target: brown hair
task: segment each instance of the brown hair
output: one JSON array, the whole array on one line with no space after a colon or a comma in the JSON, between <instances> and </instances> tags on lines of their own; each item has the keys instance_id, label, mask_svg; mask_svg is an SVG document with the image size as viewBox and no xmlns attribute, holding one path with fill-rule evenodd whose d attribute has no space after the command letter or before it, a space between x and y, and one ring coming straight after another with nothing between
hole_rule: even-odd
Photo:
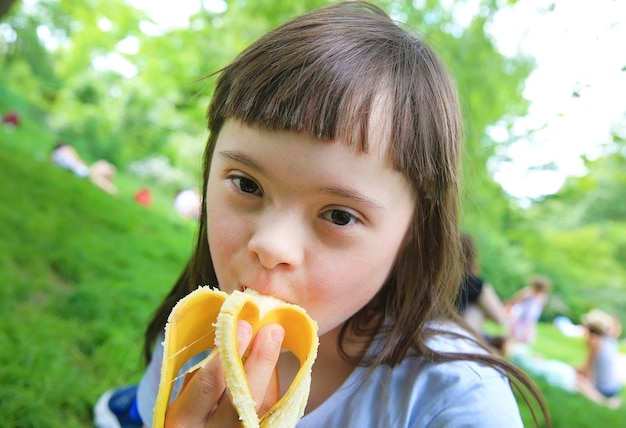
<instances>
[{"instance_id":1,"label":"brown hair","mask_svg":"<svg viewBox=\"0 0 626 428\"><path fill-rule=\"evenodd\" d=\"M537 276L532 279L531 285L533 289L537 292L541 292L548 291L551 287L552 283L550 279L546 276Z\"/></svg>"},{"instance_id":2,"label":"brown hair","mask_svg":"<svg viewBox=\"0 0 626 428\"><path fill-rule=\"evenodd\" d=\"M464 273L469 274L477 275L479 270L479 266L477 254L477 249L474 240L470 235L466 233L461 233L461 243L462 253L464 264Z\"/></svg>"},{"instance_id":3,"label":"brown hair","mask_svg":"<svg viewBox=\"0 0 626 428\"><path fill-rule=\"evenodd\" d=\"M366 153L370 147L370 132L378 123L370 123L372 111L382 107L388 120L384 121L390 159L394 168L406 176L416 197L413 219L390 275L374 298L344 324L338 346L345 360L372 367L381 364L397 365L409 354L419 354L436 361L470 358L509 369L506 363L492 356L441 354L427 348L426 339L436 333L425 326L428 321L454 317L453 303L462 275L460 241L457 221L461 140L461 121L455 84L434 52L418 38L392 21L381 9L368 3L355 1L330 5L302 15L271 31L248 47L229 65L220 71L208 112L209 135L204 158L203 191L205 195L212 155L220 130L226 119L235 119L247 125L264 129L304 132L323 140L354 145ZM206 238L207 212L203 203L195 251L173 288L158 309L146 332L145 354L148 359L156 339L162 333L169 313L176 302L202 284L218 285ZM347 337L373 337L372 319L391 318L379 352L367 361L344 351Z\"/></svg>"}]
</instances>

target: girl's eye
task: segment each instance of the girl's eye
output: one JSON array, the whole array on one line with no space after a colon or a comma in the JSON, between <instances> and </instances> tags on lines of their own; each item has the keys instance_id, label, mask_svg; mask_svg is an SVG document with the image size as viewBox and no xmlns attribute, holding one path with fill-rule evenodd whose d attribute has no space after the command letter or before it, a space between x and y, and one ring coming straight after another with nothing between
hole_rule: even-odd
<instances>
[{"instance_id":1,"label":"girl's eye","mask_svg":"<svg viewBox=\"0 0 626 428\"><path fill-rule=\"evenodd\" d=\"M356 218L348 212L336 209L332 209L322 213L322 217L337 225L341 226L345 226L356 222Z\"/></svg>"},{"instance_id":2,"label":"girl's eye","mask_svg":"<svg viewBox=\"0 0 626 428\"><path fill-rule=\"evenodd\" d=\"M245 193L255 194L260 195L260 189L258 184L254 181L245 177L237 176L232 178L232 181L236 187Z\"/></svg>"}]
</instances>

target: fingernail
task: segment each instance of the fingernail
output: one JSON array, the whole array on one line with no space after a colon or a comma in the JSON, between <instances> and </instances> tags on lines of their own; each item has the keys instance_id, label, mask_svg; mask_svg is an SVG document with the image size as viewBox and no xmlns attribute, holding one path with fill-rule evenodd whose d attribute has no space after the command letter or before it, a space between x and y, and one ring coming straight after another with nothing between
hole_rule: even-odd
<instances>
[{"instance_id":1,"label":"fingernail","mask_svg":"<svg viewBox=\"0 0 626 428\"><path fill-rule=\"evenodd\" d=\"M271 340L277 343L281 343L283 340L285 334L283 330L281 329L276 329L271 332Z\"/></svg>"}]
</instances>

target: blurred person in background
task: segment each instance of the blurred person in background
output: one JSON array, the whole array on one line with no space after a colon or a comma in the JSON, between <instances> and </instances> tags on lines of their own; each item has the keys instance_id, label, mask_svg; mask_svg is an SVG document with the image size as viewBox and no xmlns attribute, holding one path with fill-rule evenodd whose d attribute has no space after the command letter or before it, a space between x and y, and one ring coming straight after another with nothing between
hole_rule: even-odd
<instances>
[{"instance_id":1,"label":"blurred person in background","mask_svg":"<svg viewBox=\"0 0 626 428\"><path fill-rule=\"evenodd\" d=\"M582 325L587 329L586 340L587 354L585 364L577 370L577 387L581 393L594 402L613 408L619 407L622 403L619 394L622 388L622 381L619 371L619 354L617 339L621 332L621 325L617 318L599 309L594 309L582 316Z\"/></svg>"},{"instance_id":2,"label":"blurred person in background","mask_svg":"<svg viewBox=\"0 0 626 428\"><path fill-rule=\"evenodd\" d=\"M477 249L474 239L468 233L462 233L461 238L462 250L462 254L464 258L464 277L456 301L456 306L459 313L472 329L479 335L484 335L484 325L486 318L505 328L508 326L508 320L506 315L505 308L492 285L484 282L482 278L478 275L480 270Z\"/></svg>"},{"instance_id":3,"label":"blurred person in background","mask_svg":"<svg viewBox=\"0 0 626 428\"><path fill-rule=\"evenodd\" d=\"M85 161L80 156L73 146L61 140L53 149L51 154L51 158L54 163L55 164L60 167L72 171L77 176L83 178L89 176L89 167Z\"/></svg>"},{"instance_id":4,"label":"blurred person in background","mask_svg":"<svg viewBox=\"0 0 626 428\"><path fill-rule=\"evenodd\" d=\"M507 303L510 321L510 338L519 342L530 344L534 342L536 337L536 325L548 300L548 294L551 287L551 283L550 279L544 276L538 276L532 279L530 284L517 292Z\"/></svg>"},{"instance_id":5,"label":"blurred person in background","mask_svg":"<svg viewBox=\"0 0 626 428\"><path fill-rule=\"evenodd\" d=\"M117 194L117 188L113 182L113 179L117 171L115 166L109 162L103 159L96 161L90 167L81 157L73 146L61 140L52 150L51 157L53 163L62 168L71 171L77 176L81 178L89 177L90 181L100 188L111 194Z\"/></svg>"},{"instance_id":6,"label":"blurred person in background","mask_svg":"<svg viewBox=\"0 0 626 428\"><path fill-rule=\"evenodd\" d=\"M117 188L113 182L113 179L117 171L115 166L106 160L99 160L92 164L89 171L89 178L94 184L112 195L117 193Z\"/></svg>"}]
</instances>

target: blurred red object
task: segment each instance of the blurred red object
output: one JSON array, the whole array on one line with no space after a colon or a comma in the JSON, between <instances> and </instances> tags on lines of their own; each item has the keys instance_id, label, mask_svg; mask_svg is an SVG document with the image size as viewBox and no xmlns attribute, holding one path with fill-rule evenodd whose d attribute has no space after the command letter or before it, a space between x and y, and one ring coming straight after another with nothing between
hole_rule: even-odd
<instances>
[{"instance_id":1,"label":"blurred red object","mask_svg":"<svg viewBox=\"0 0 626 428\"><path fill-rule=\"evenodd\" d=\"M151 205L152 201L152 195L150 191L150 189L144 187L137 191L134 197L135 201L139 204L143 206L147 206Z\"/></svg>"},{"instance_id":2,"label":"blurred red object","mask_svg":"<svg viewBox=\"0 0 626 428\"><path fill-rule=\"evenodd\" d=\"M10 111L2 117L2 123L9 126L18 127L20 123L20 117L18 113L14 111Z\"/></svg>"}]
</instances>

